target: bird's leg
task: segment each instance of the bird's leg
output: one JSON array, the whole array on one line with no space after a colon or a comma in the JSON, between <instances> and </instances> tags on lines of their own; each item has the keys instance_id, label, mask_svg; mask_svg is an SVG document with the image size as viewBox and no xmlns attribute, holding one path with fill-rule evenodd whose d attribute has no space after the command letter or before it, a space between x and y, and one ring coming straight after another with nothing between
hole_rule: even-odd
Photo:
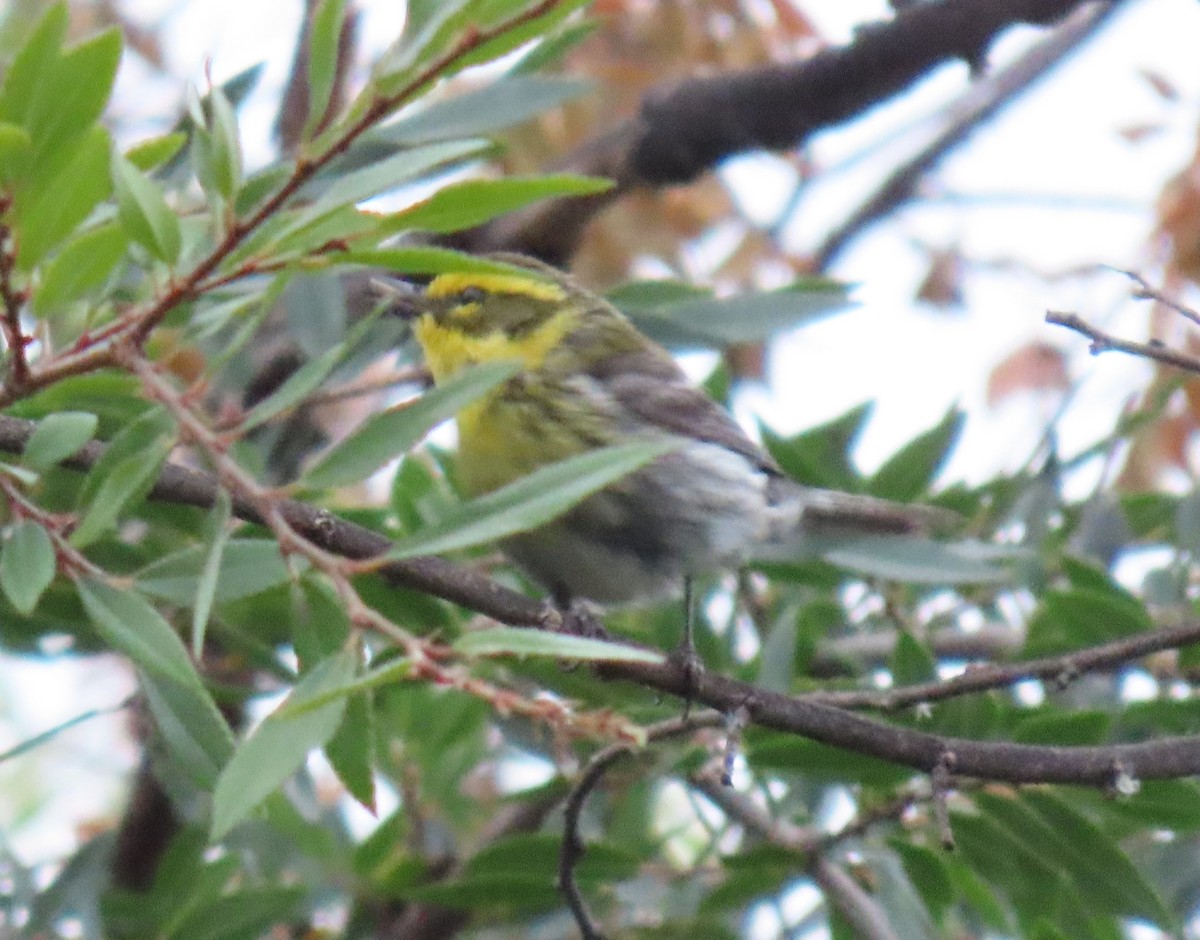
<instances>
[{"instance_id":1,"label":"bird's leg","mask_svg":"<svg viewBox=\"0 0 1200 940\"><path fill-rule=\"evenodd\" d=\"M696 650L694 640L694 582L691 575L686 575L684 581L684 627L683 638L672 658L678 662L683 672L685 683L683 717L687 717L691 707L693 694L697 686L697 680L703 669L703 664Z\"/></svg>"},{"instance_id":2,"label":"bird's leg","mask_svg":"<svg viewBox=\"0 0 1200 940\"><path fill-rule=\"evenodd\" d=\"M557 591L553 593L554 604L562 618L562 632L572 635L604 640L610 637L603 625L601 617L602 608L584 599L571 597L567 594Z\"/></svg>"}]
</instances>

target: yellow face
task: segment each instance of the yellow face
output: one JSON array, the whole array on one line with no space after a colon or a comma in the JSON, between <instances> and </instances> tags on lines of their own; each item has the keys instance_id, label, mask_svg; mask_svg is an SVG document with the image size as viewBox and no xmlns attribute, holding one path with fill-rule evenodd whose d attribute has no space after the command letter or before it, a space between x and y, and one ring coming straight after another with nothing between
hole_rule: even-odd
<instances>
[{"instance_id":1,"label":"yellow face","mask_svg":"<svg viewBox=\"0 0 1200 940\"><path fill-rule=\"evenodd\" d=\"M578 321L579 314L563 289L555 284L530 277L504 274L455 273L438 276L427 288L424 297L424 311L413 328L435 380L439 382L472 364L518 358L529 368L537 368Z\"/></svg>"}]
</instances>

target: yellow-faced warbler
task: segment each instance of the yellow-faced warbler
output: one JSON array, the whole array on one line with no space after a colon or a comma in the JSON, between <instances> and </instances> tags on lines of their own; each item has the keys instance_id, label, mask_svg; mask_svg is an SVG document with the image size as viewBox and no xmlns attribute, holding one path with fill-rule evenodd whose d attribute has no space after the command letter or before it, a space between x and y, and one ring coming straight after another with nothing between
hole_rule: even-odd
<instances>
[{"instance_id":1,"label":"yellow-faced warbler","mask_svg":"<svg viewBox=\"0 0 1200 940\"><path fill-rule=\"evenodd\" d=\"M938 511L804 487L785 477L776 462L743 432L728 413L689 381L668 352L641 333L616 308L555 269L519 255L491 256L529 273L447 273L436 277L413 303L414 331L436 383L445 381L470 365L496 360L519 360L522 370L458 414L459 468L462 484L474 495L494 490L542 466L588 450L639 439L673 436L686 443L584 500L552 523L505 540L505 553L547 588L561 606L577 600L618 603L684 590L689 607L686 646L690 650L690 589L692 576L739 567L756 546L796 533L797 527L895 533L927 527Z\"/></svg>"}]
</instances>

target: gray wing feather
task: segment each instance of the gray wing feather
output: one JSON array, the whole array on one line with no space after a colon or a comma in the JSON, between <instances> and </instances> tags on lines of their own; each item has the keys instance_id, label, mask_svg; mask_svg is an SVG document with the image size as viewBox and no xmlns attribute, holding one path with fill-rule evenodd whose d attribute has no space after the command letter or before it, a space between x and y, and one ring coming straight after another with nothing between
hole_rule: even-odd
<instances>
[{"instance_id":1,"label":"gray wing feather","mask_svg":"<svg viewBox=\"0 0 1200 940\"><path fill-rule=\"evenodd\" d=\"M587 372L628 412L647 423L672 433L718 445L743 456L760 469L773 474L783 473L772 458L746 435L728 413L699 389L689 384L685 375L668 356L650 351L639 350L605 358L591 365Z\"/></svg>"}]
</instances>

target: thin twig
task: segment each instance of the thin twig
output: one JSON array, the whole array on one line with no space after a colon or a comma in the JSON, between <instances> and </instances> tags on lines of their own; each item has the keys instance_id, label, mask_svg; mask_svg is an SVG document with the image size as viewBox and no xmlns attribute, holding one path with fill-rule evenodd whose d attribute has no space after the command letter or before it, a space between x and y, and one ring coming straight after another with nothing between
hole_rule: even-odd
<instances>
[{"instance_id":1,"label":"thin twig","mask_svg":"<svg viewBox=\"0 0 1200 940\"><path fill-rule=\"evenodd\" d=\"M559 855L558 884L585 940L604 940L604 934L589 909L575 878L575 870L586 850L580 831L580 821L586 800L612 765L632 751L628 744L613 744L597 752L587 763L567 798L564 808L564 833ZM647 743L654 742L687 733L698 728L717 726L725 720L719 713L707 712L686 717L667 720L646 729Z\"/></svg>"},{"instance_id":2,"label":"thin twig","mask_svg":"<svg viewBox=\"0 0 1200 940\"><path fill-rule=\"evenodd\" d=\"M1119 665L1156 652L1184 647L1200 642L1200 620L1171 627L1165 627L1066 654L1003 665L978 666L952 678L882 690L831 691L810 693L806 698L845 708L873 708L887 711L1008 686L1023 680L1041 678L1063 683L1083 674Z\"/></svg>"},{"instance_id":3,"label":"thin twig","mask_svg":"<svg viewBox=\"0 0 1200 940\"><path fill-rule=\"evenodd\" d=\"M5 386L19 389L25 386L29 378L29 369L26 347L28 340L23 333L20 320L20 313L26 299L26 293L16 289L13 282L16 259L16 246L12 228L3 220L12 207L12 197L4 193L0 198L0 309L0 327L3 331L10 358L8 375L5 381Z\"/></svg>"},{"instance_id":4,"label":"thin twig","mask_svg":"<svg viewBox=\"0 0 1200 940\"><path fill-rule=\"evenodd\" d=\"M1156 361L1190 372L1200 374L1200 358L1170 348L1157 341L1142 343L1118 338L1093 326L1074 313L1049 311L1045 317L1046 322L1066 327L1087 337L1092 341L1090 351L1095 355L1108 351L1120 351L1131 355Z\"/></svg>"},{"instance_id":5,"label":"thin twig","mask_svg":"<svg viewBox=\"0 0 1200 940\"><path fill-rule=\"evenodd\" d=\"M949 116L943 129L913 156L892 172L882 185L836 229L829 234L814 254L814 270L825 271L850 242L869 226L888 216L911 198L921 182L934 168L984 124L1069 56L1115 12L1120 2L1078 8L1046 37L1001 71L970 89L946 109Z\"/></svg>"},{"instance_id":6,"label":"thin twig","mask_svg":"<svg viewBox=\"0 0 1200 940\"><path fill-rule=\"evenodd\" d=\"M1135 271L1118 268L1113 269L1131 279L1139 286L1133 295L1135 299L1151 299L1178 313L1195 324L1200 325L1200 313L1169 296L1162 291L1150 285L1144 277Z\"/></svg>"}]
</instances>

